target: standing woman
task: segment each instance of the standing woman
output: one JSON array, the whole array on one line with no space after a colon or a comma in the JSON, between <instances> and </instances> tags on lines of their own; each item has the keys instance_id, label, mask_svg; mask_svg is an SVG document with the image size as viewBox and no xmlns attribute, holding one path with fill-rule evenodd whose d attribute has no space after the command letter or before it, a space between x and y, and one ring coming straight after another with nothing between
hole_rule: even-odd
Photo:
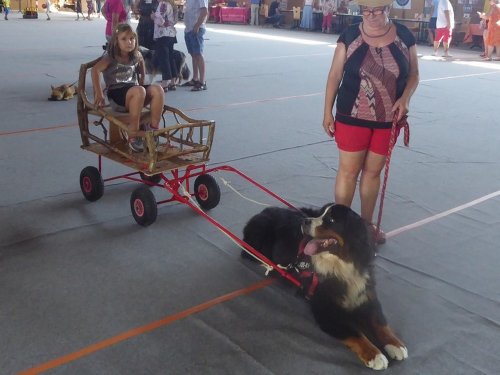
<instances>
[{"instance_id":1,"label":"standing woman","mask_svg":"<svg viewBox=\"0 0 500 375\"><path fill-rule=\"evenodd\" d=\"M500 60L500 0L490 0L490 14L488 20L489 20L488 25L486 43L487 47L486 54L486 59L492 60L493 49L496 48L496 60Z\"/></svg>"},{"instance_id":2,"label":"standing woman","mask_svg":"<svg viewBox=\"0 0 500 375\"><path fill-rule=\"evenodd\" d=\"M154 15L156 10L158 6L158 0L139 0L135 7L138 11L140 16L136 31L138 35L138 41L139 45L149 49L154 49Z\"/></svg>"},{"instance_id":3,"label":"standing woman","mask_svg":"<svg viewBox=\"0 0 500 375\"><path fill-rule=\"evenodd\" d=\"M176 90L175 79L178 75L174 58L173 49L174 44L177 43L175 25L177 21L177 8L174 4L173 0L160 0L159 4L155 13L154 20L155 60L162 73L162 80L161 85L165 91Z\"/></svg>"},{"instance_id":4,"label":"standing woman","mask_svg":"<svg viewBox=\"0 0 500 375\"><path fill-rule=\"evenodd\" d=\"M303 9L301 22L300 24L300 28L308 30L312 30L313 28L313 6L314 0L305 0Z\"/></svg>"},{"instance_id":5,"label":"standing woman","mask_svg":"<svg viewBox=\"0 0 500 375\"><path fill-rule=\"evenodd\" d=\"M339 163L334 192L336 203L351 206L359 177L359 190L361 205L361 216L371 224L380 188L380 175L385 163L388 151L392 123L396 116L397 122L408 113L410 99L419 82L418 62L414 36L404 25L391 23L389 17L391 0L357 0L363 17L361 23L349 26L339 37L327 81L325 98L323 127L328 136L335 138L339 152ZM381 230L376 240L378 244L385 243L385 235ZM336 101L336 116L331 112ZM375 224L370 227L375 233Z\"/></svg>"}]
</instances>

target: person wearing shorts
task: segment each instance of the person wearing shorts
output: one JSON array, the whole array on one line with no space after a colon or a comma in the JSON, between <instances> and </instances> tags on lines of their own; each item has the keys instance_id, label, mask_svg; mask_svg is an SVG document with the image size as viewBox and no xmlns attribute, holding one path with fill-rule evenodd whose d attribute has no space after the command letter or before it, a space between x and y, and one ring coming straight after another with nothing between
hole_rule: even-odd
<instances>
[{"instance_id":1,"label":"person wearing shorts","mask_svg":"<svg viewBox=\"0 0 500 375\"><path fill-rule=\"evenodd\" d=\"M351 207L357 187L360 195L361 217L367 221L377 244L385 243L385 234L373 224L373 217L379 193L381 180L380 176L387 158L393 122L403 125L403 120L409 109L409 101L417 86L419 80L417 55L414 36L410 30L402 24L390 22L389 17L392 0L357 0L362 14L362 23L348 26L338 38L326 85L323 123L323 127L328 137L334 137L337 144L339 158L334 188L334 199L336 203ZM332 111L336 103L335 117Z\"/></svg>"},{"instance_id":2,"label":"person wearing shorts","mask_svg":"<svg viewBox=\"0 0 500 375\"><path fill-rule=\"evenodd\" d=\"M449 48L451 41L453 28L455 23L454 20L454 13L453 8L449 0L439 0L436 24L436 33L434 41L434 50L433 54L435 57L442 41L443 45L444 51L443 57L450 58L451 56L449 53Z\"/></svg>"},{"instance_id":3,"label":"person wearing shorts","mask_svg":"<svg viewBox=\"0 0 500 375\"><path fill-rule=\"evenodd\" d=\"M187 0L184 9L185 37L185 41L188 52L191 56L193 69L193 76L192 80L183 85L192 86L191 91L201 91L207 89L205 78L205 63L203 54L204 46L205 23L208 13L208 0Z\"/></svg>"},{"instance_id":4,"label":"person wearing shorts","mask_svg":"<svg viewBox=\"0 0 500 375\"><path fill-rule=\"evenodd\" d=\"M439 0L432 0L432 14L429 20L428 29L428 39L431 46L433 46L433 43L435 39L436 24L437 18L437 13Z\"/></svg>"}]
</instances>

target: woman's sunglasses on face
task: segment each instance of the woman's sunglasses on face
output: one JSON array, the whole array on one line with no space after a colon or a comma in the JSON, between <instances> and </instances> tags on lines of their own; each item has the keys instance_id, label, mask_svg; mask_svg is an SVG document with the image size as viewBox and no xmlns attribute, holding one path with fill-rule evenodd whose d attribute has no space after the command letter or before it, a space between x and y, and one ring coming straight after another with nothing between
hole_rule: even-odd
<instances>
[{"instance_id":1,"label":"woman's sunglasses on face","mask_svg":"<svg viewBox=\"0 0 500 375\"><path fill-rule=\"evenodd\" d=\"M386 8L385 7L381 7L379 8L375 8L371 9L367 8L362 8L361 12L363 16L368 16L371 14L375 16L377 16L383 14Z\"/></svg>"}]
</instances>

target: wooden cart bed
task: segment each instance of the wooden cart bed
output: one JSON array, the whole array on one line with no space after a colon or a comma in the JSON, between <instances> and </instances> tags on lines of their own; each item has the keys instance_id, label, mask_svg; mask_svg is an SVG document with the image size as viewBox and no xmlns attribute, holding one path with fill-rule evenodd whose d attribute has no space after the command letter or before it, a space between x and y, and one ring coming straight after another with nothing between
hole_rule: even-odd
<instances>
[{"instance_id":1,"label":"wooden cart bed","mask_svg":"<svg viewBox=\"0 0 500 375\"><path fill-rule=\"evenodd\" d=\"M128 114L114 111L109 106L98 108L90 101L86 92L86 80L91 68L101 59L99 58L88 63L80 65L77 106L78 120L82 141L82 148L107 158L148 175L152 175L190 165L206 163L209 159L215 128L215 121L197 120L189 117L180 110L165 105L162 114L164 127L157 130L138 133L144 137L145 151L141 153L132 153L127 144L127 128ZM141 115L141 123L148 123L150 118L149 109L144 108ZM157 148L154 137L159 136L160 144ZM167 125L166 118L174 124Z\"/></svg>"}]
</instances>

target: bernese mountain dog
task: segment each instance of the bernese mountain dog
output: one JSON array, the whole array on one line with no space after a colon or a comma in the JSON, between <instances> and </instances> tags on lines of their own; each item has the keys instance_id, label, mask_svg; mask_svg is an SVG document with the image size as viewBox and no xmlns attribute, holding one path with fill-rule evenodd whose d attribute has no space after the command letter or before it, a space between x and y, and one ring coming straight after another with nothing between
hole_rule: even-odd
<instances>
[{"instance_id":1,"label":"bernese mountain dog","mask_svg":"<svg viewBox=\"0 0 500 375\"><path fill-rule=\"evenodd\" d=\"M376 293L373 266L376 248L373 236L368 228L368 223L347 206L331 203L318 210L306 208L298 210L275 207L269 207L249 220L243 231L243 240L275 263L291 270L297 270L298 257L302 266L306 256L317 281L313 292L307 293L315 320L322 330L341 341L356 354L367 367L377 370L387 369L388 363L387 356L395 360L404 360L408 355L407 347L396 336L388 325ZM310 281L307 287L310 292Z\"/></svg>"}]
</instances>

